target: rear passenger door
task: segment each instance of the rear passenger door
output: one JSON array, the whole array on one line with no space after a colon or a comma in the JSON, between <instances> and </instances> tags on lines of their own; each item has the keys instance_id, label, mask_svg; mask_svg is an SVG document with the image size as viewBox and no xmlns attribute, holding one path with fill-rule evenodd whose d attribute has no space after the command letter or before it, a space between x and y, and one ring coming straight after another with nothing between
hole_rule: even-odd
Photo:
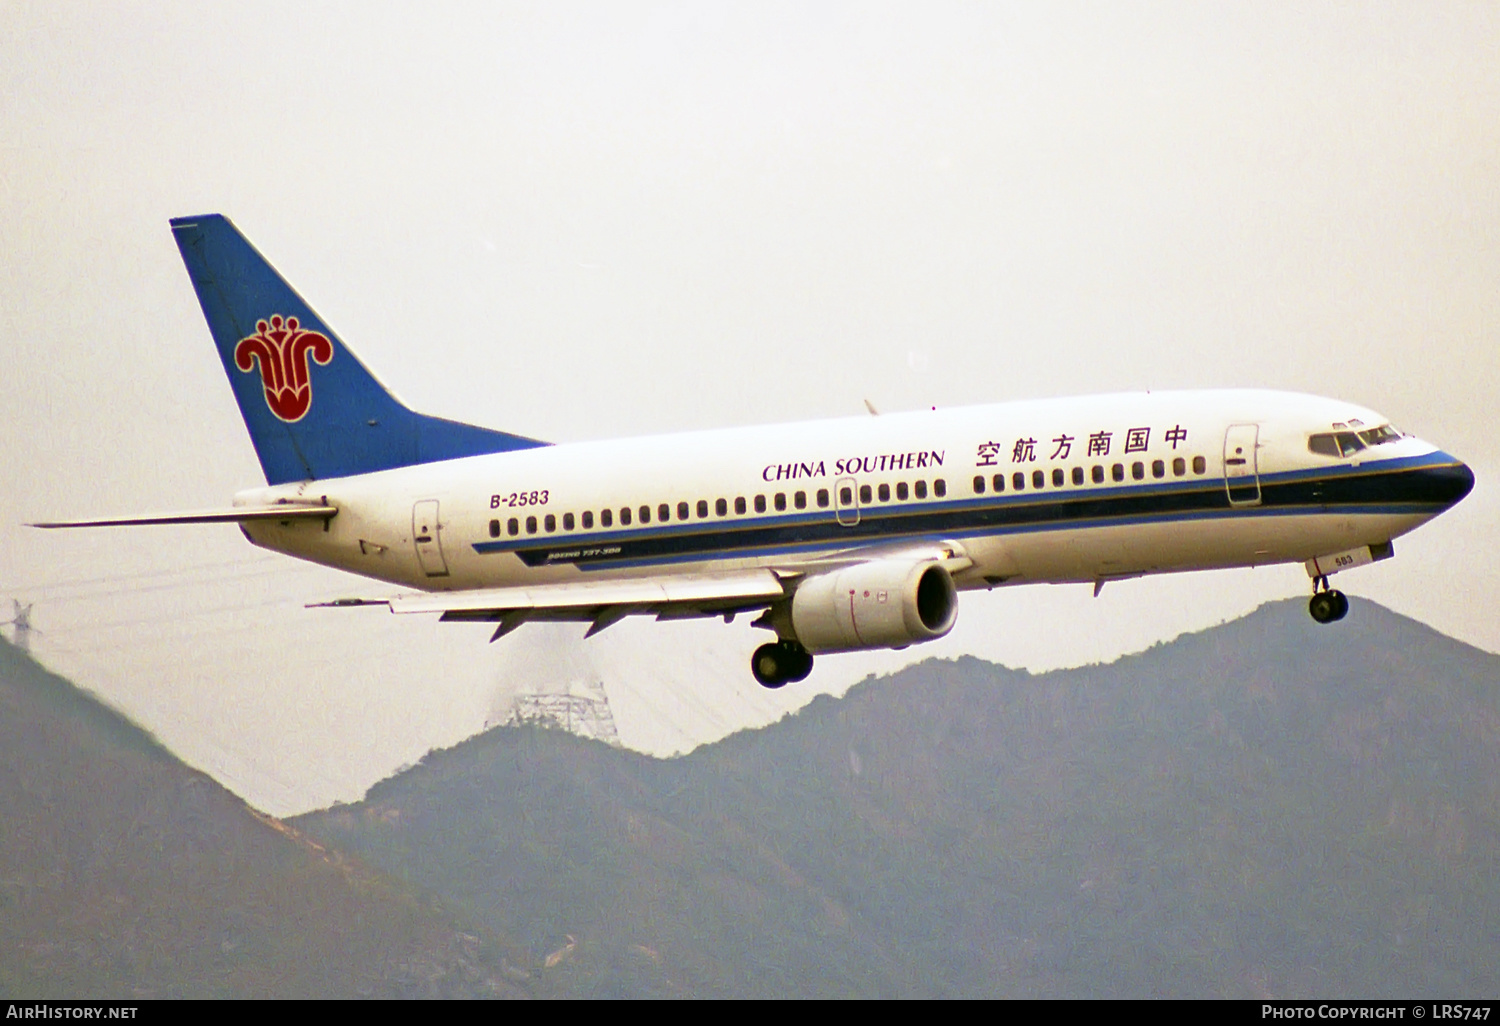
<instances>
[{"instance_id":1,"label":"rear passenger door","mask_svg":"<svg viewBox=\"0 0 1500 1026\"><path fill-rule=\"evenodd\" d=\"M415 503L413 511L412 529L415 548L424 573L430 577L447 576L449 572L441 545L441 523L439 519L439 502L435 500L423 500Z\"/></svg>"}]
</instances>

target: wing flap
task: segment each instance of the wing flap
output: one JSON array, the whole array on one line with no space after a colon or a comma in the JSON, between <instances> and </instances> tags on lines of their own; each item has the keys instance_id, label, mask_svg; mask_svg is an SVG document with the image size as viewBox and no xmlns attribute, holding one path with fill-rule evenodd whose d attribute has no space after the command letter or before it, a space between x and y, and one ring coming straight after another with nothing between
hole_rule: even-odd
<instances>
[{"instance_id":1,"label":"wing flap","mask_svg":"<svg viewBox=\"0 0 1500 1026\"><path fill-rule=\"evenodd\" d=\"M329 519L338 513L338 507L329 505L279 505L266 507L237 507L226 509L189 511L141 516L86 519L32 523L27 526L45 529L209 523L238 523L261 520Z\"/></svg>"},{"instance_id":2,"label":"wing flap","mask_svg":"<svg viewBox=\"0 0 1500 1026\"><path fill-rule=\"evenodd\" d=\"M371 600L368 604L388 604L393 613L502 613L513 610L582 611L613 607L632 607L654 612L666 607L741 600L775 600L786 594L777 576L768 569L721 574L678 575L672 577L582 581L524 587L511 587L395 596L384 600ZM355 604L344 599L343 605Z\"/></svg>"}]
</instances>

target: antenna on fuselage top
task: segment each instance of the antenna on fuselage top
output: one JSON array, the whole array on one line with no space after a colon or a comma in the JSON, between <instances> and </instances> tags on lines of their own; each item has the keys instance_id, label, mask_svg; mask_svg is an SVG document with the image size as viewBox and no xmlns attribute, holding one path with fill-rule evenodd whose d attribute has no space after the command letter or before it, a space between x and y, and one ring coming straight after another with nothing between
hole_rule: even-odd
<instances>
[{"instance_id":1,"label":"antenna on fuselage top","mask_svg":"<svg viewBox=\"0 0 1500 1026\"><path fill-rule=\"evenodd\" d=\"M880 416L879 412L870 400L866 397L863 401L866 408L871 416Z\"/></svg>"}]
</instances>

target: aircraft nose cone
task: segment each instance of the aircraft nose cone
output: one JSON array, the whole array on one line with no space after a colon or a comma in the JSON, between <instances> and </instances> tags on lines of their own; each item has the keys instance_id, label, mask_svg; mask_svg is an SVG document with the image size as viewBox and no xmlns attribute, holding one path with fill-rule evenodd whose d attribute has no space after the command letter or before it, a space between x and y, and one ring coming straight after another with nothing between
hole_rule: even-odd
<instances>
[{"instance_id":1,"label":"aircraft nose cone","mask_svg":"<svg viewBox=\"0 0 1500 1026\"><path fill-rule=\"evenodd\" d=\"M1475 483L1474 474L1468 466L1455 458L1450 457L1452 462L1445 465L1426 467L1421 471L1423 498L1448 508L1456 504L1469 494Z\"/></svg>"},{"instance_id":2,"label":"aircraft nose cone","mask_svg":"<svg viewBox=\"0 0 1500 1026\"><path fill-rule=\"evenodd\" d=\"M1459 461L1457 465L1459 483L1460 487L1457 494L1453 500L1455 503L1469 494L1475 483L1475 478L1471 468Z\"/></svg>"}]
</instances>

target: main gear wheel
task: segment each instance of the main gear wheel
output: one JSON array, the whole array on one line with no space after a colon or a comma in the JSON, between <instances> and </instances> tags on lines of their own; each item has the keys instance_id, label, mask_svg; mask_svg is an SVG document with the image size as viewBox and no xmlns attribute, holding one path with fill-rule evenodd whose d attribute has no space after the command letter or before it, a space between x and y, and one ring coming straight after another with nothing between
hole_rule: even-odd
<instances>
[{"instance_id":1,"label":"main gear wheel","mask_svg":"<svg viewBox=\"0 0 1500 1026\"><path fill-rule=\"evenodd\" d=\"M760 646L752 656L752 673L761 685L770 689L780 688L787 683L801 681L809 675L813 666L813 656L797 642L784 640Z\"/></svg>"}]
</instances>

